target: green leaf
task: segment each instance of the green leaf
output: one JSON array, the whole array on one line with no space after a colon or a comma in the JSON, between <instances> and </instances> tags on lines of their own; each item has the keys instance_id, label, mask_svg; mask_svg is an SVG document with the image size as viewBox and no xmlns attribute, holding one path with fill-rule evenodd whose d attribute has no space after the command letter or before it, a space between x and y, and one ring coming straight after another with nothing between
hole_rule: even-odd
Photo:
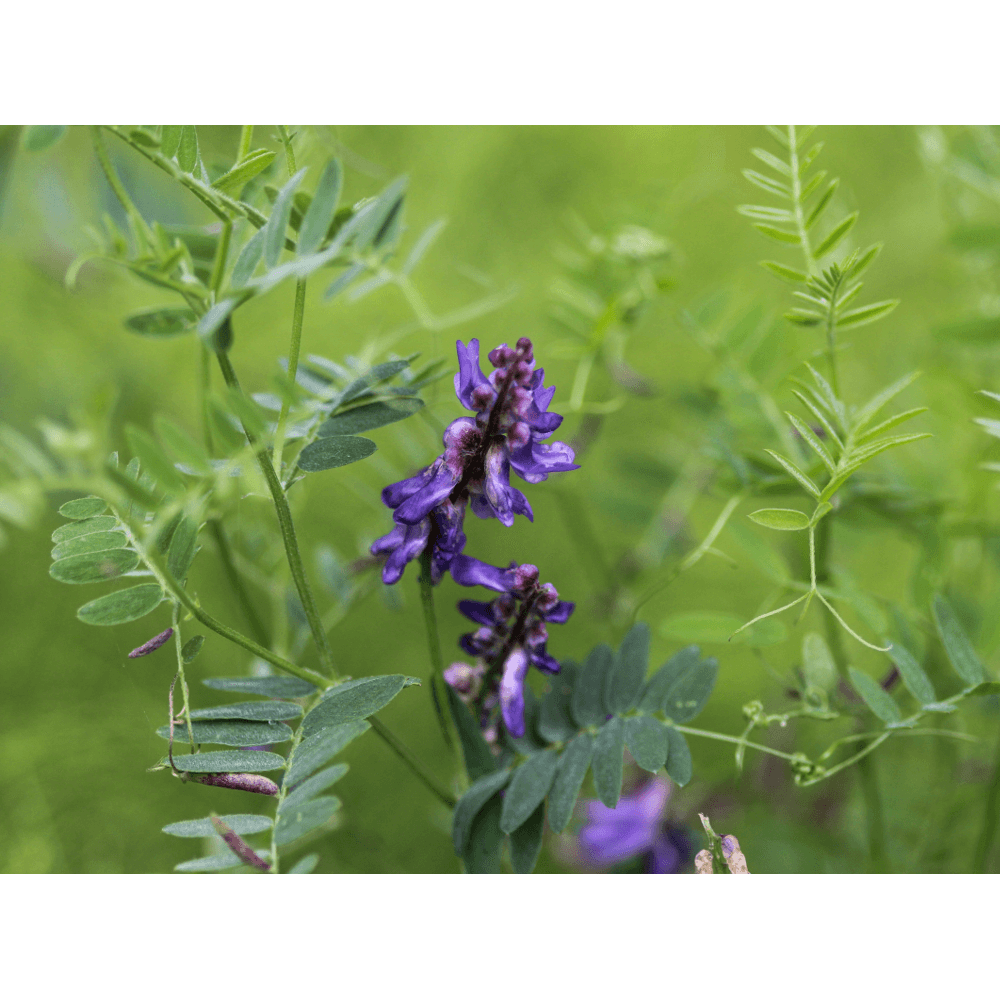
<instances>
[{"instance_id":1,"label":"green leaf","mask_svg":"<svg viewBox=\"0 0 1000 1000\"><path fill-rule=\"evenodd\" d=\"M324 438L336 435L352 435L378 428L405 419L420 410L424 405L422 399L411 397L398 397L390 401L382 401L366 404L332 416L318 428L318 438Z\"/></svg>"},{"instance_id":2,"label":"green leaf","mask_svg":"<svg viewBox=\"0 0 1000 1000\"><path fill-rule=\"evenodd\" d=\"M788 209L757 205L745 205L738 205L736 211L745 217L766 223L791 224L795 219L794 214Z\"/></svg>"},{"instance_id":3,"label":"green leaf","mask_svg":"<svg viewBox=\"0 0 1000 1000\"><path fill-rule=\"evenodd\" d=\"M138 335L153 338L165 338L187 334L195 330L198 316L189 307L175 306L165 306L142 310L132 313L124 319L125 328Z\"/></svg>"},{"instance_id":4,"label":"green leaf","mask_svg":"<svg viewBox=\"0 0 1000 1000\"><path fill-rule=\"evenodd\" d=\"M537 807L532 815L510 835L510 855L513 871L517 874L529 874L533 872L539 857L543 840L545 816L545 807L544 802Z\"/></svg>"},{"instance_id":5,"label":"green leaf","mask_svg":"<svg viewBox=\"0 0 1000 1000\"><path fill-rule=\"evenodd\" d=\"M240 747L262 746L284 742L292 739L293 733L289 727L281 723L266 723L228 720L192 723L194 743L208 743ZM186 742L189 737L186 725L176 723L173 728L173 737L176 742ZM165 739L170 739L170 725L157 728L157 735Z\"/></svg>"},{"instance_id":6,"label":"green leaf","mask_svg":"<svg viewBox=\"0 0 1000 1000\"><path fill-rule=\"evenodd\" d=\"M548 742L553 743L568 740L575 736L578 728L572 717L571 704L574 681L578 667L570 661L563 661L560 672L549 679L550 689L541 701L537 726L539 734Z\"/></svg>"},{"instance_id":7,"label":"green leaf","mask_svg":"<svg viewBox=\"0 0 1000 1000\"><path fill-rule=\"evenodd\" d=\"M808 231L817 222L833 196L839 185L839 179L834 179L826 188L810 211L805 221L805 227Z\"/></svg>"},{"instance_id":8,"label":"green leaf","mask_svg":"<svg viewBox=\"0 0 1000 1000\"><path fill-rule=\"evenodd\" d=\"M356 252L363 253L371 246L378 247L387 240L394 222L401 212L404 195L408 181L408 177L402 176L391 182L374 200L360 210L354 234L354 248Z\"/></svg>"},{"instance_id":9,"label":"green leaf","mask_svg":"<svg viewBox=\"0 0 1000 1000\"><path fill-rule=\"evenodd\" d=\"M283 811L298 805L325 790L340 779L349 769L349 765L345 763L338 763L322 771L303 781L287 794L282 804Z\"/></svg>"},{"instance_id":10,"label":"green leaf","mask_svg":"<svg viewBox=\"0 0 1000 1000\"><path fill-rule=\"evenodd\" d=\"M190 714L192 720L206 720L237 719L258 722L270 722L285 721L297 718L302 714L302 707L292 702L280 701L257 701L215 706L192 710Z\"/></svg>"},{"instance_id":11,"label":"green leaf","mask_svg":"<svg viewBox=\"0 0 1000 1000\"><path fill-rule=\"evenodd\" d=\"M302 451L298 460L298 467L307 472L316 472L344 466L365 459L378 451L375 443L364 437L347 436L324 437L306 446Z\"/></svg>"},{"instance_id":12,"label":"green leaf","mask_svg":"<svg viewBox=\"0 0 1000 1000\"><path fill-rule=\"evenodd\" d=\"M792 170L789 164L767 151L761 148L754 148L750 150L750 153L766 165L778 173L788 177L792 177Z\"/></svg>"},{"instance_id":13,"label":"green leaf","mask_svg":"<svg viewBox=\"0 0 1000 1000\"><path fill-rule=\"evenodd\" d=\"M786 411L786 415L801 437L816 453L830 472L834 472L836 468L836 463L823 443L809 425L794 414Z\"/></svg>"},{"instance_id":14,"label":"green leaf","mask_svg":"<svg viewBox=\"0 0 1000 1000\"><path fill-rule=\"evenodd\" d=\"M160 584L147 583L103 596L82 606L77 612L77 617L87 624L103 626L112 626L136 620L143 617L155 609L164 597Z\"/></svg>"},{"instance_id":15,"label":"green leaf","mask_svg":"<svg viewBox=\"0 0 1000 1000\"><path fill-rule=\"evenodd\" d=\"M175 579L183 583L196 553L196 545L199 528L198 524L185 514L179 521L170 541L167 557L168 569Z\"/></svg>"},{"instance_id":16,"label":"green leaf","mask_svg":"<svg viewBox=\"0 0 1000 1000\"><path fill-rule=\"evenodd\" d=\"M900 425L908 420L927 412L928 407L919 407L900 413L888 418L856 438L856 444L861 445Z\"/></svg>"},{"instance_id":17,"label":"green leaf","mask_svg":"<svg viewBox=\"0 0 1000 1000\"><path fill-rule=\"evenodd\" d=\"M289 810L283 807L278 817L274 837L276 844L281 845L290 843L326 824L341 807L341 800L334 796L324 796L292 806Z\"/></svg>"},{"instance_id":18,"label":"green leaf","mask_svg":"<svg viewBox=\"0 0 1000 1000\"><path fill-rule=\"evenodd\" d=\"M262 695L273 698L304 698L314 693L316 688L307 682L296 677L284 676L270 676L268 677L213 677L202 680L203 684L212 689Z\"/></svg>"},{"instance_id":19,"label":"green leaf","mask_svg":"<svg viewBox=\"0 0 1000 1000\"><path fill-rule=\"evenodd\" d=\"M267 168L276 157L276 152L262 148L251 152L231 169L214 181L212 187L229 194L238 195L247 183Z\"/></svg>"},{"instance_id":20,"label":"green leaf","mask_svg":"<svg viewBox=\"0 0 1000 1000\"><path fill-rule=\"evenodd\" d=\"M313 872L320 859L319 853L311 853L302 858L289 870L288 874L309 874Z\"/></svg>"},{"instance_id":21,"label":"green leaf","mask_svg":"<svg viewBox=\"0 0 1000 1000\"><path fill-rule=\"evenodd\" d=\"M530 757L515 770L507 788L504 798L500 823L501 830L505 833L510 834L526 822L544 800L553 783L558 765L558 756L554 750L545 750Z\"/></svg>"},{"instance_id":22,"label":"green leaf","mask_svg":"<svg viewBox=\"0 0 1000 1000\"><path fill-rule=\"evenodd\" d=\"M807 529L810 523L809 516L797 510L781 508L766 508L752 512L748 516L751 520L758 524L773 530L786 531L798 531Z\"/></svg>"},{"instance_id":23,"label":"green leaf","mask_svg":"<svg viewBox=\"0 0 1000 1000\"><path fill-rule=\"evenodd\" d=\"M64 517L76 520L85 520L103 513L107 506L107 502L98 497L91 496L69 501L60 507L58 512Z\"/></svg>"},{"instance_id":24,"label":"green leaf","mask_svg":"<svg viewBox=\"0 0 1000 1000\"><path fill-rule=\"evenodd\" d=\"M888 655L897 668L905 685L912 695L923 705L936 703L937 698L932 682L911 652L898 643L894 642Z\"/></svg>"},{"instance_id":25,"label":"green leaf","mask_svg":"<svg viewBox=\"0 0 1000 1000\"><path fill-rule=\"evenodd\" d=\"M623 772L623 760L625 733L623 720L619 717L614 717L603 725L594 738L592 765L595 788L600 799L609 808L615 808L621 791Z\"/></svg>"},{"instance_id":26,"label":"green leaf","mask_svg":"<svg viewBox=\"0 0 1000 1000\"><path fill-rule=\"evenodd\" d=\"M577 673L571 700L571 709L573 717L580 726L600 724L608 714L604 702L604 693L607 677L613 667L613 654L609 646L603 644L594 648L584 662Z\"/></svg>"},{"instance_id":27,"label":"green leaf","mask_svg":"<svg viewBox=\"0 0 1000 1000\"><path fill-rule=\"evenodd\" d=\"M450 710L458 732L466 771L470 780L475 781L481 777L498 769L499 762L484 739L480 728L469 709L450 685L445 686Z\"/></svg>"},{"instance_id":28,"label":"green leaf","mask_svg":"<svg viewBox=\"0 0 1000 1000\"><path fill-rule=\"evenodd\" d=\"M217 751L198 754L178 755L173 756L174 763L178 770L194 773L257 773L282 769L285 765L285 759L280 755L265 751L243 750L232 751Z\"/></svg>"},{"instance_id":29,"label":"green leaf","mask_svg":"<svg viewBox=\"0 0 1000 1000\"><path fill-rule=\"evenodd\" d=\"M295 750L285 780L289 786L305 778L324 765L352 741L370 729L370 724L361 719L322 729L303 740Z\"/></svg>"},{"instance_id":30,"label":"green leaf","mask_svg":"<svg viewBox=\"0 0 1000 1000\"><path fill-rule=\"evenodd\" d=\"M693 764L689 748L683 734L673 727L666 727L669 747L666 768L667 773L674 782L682 787L690 781L693 771Z\"/></svg>"},{"instance_id":31,"label":"green leaf","mask_svg":"<svg viewBox=\"0 0 1000 1000\"><path fill-rule=\"evenodd\" d=\"M85 553L125 548L127 544L126 536L121 531L98 531L65 540L54 547L51 554L53 559L57 560Z\"/></svg>"},{"instance_id":32,"label":"green leaf","mask_svg":"<svg viewBox=\"0 0 1000 1000\"><path fill-rule=\"evenodd\" d=\"M265 265L269 268L274 268L277 264L284 245L295 192L307 170L303 168L294 175L281 189L275 202L272 212L264 229L264 255Z\"/></svg>"},{"instance_id":33,"label":"green leaf","mask_svg":"<svg viewBox=\"0 0 1000 1000\"><path fill-rule=\"evenodd\" d=\"M803 283L807 282L809 277L806 273L787 266L775 261L766 260L760 262L760 265L782 280L793 283Z\"/></svg>"},{"instance_id":34,"label":"green leaf","mask_svg":"<svg viewBox=\"0 0 1000 1000\"><path fill-rule=\"evenodd\" d=\"M814 631L803 636L802 648L803 674L807 688L811 688L826 692L830 692L837 686L839 675L831 652L822 636Z\"/></svg>"},{"instance_id":35,"label":"green leaf","mask_svg":"<svg viewBox=\"0 0 1000 1000\"><path fill-rule=\"evenodd\" d=\"M900 300L886 300L838 314L837 325L839 329L844 329L861 326L876 321L896 308Z\"/></svg>"},{"instance_id":36,"label":"green leaf","mask_svg":"<svg viewBox=\"0 0 1000 1000\"><path fill-rule=\"evenodd\" d=\"M63 525L53 531L50 539L55 543L62 543L70 539L97 532L106 532L118 526L117 518L110 515L89 518L75 523Z\"/></svg>"},{"instance_id":37,"label":"green leaf","mask_svg":"<svg viewBox=\"0 0 1000 1000\"><path fill-rule=\"evenodd\" d=\"M455 807L452 832L455 851L460 857L465 857L475 818L480 811L493 796L506 786L511 778L511 773L508 769L486 775L473 783L469 789L461 798ZM498 801L496 823L499 831L500 806Z\"/></svg>"},{"instance_id":38,"label":"green leaf","mask_svg":"<svg viewBox=\"0 0 1000 1000\"><path fill-rule=\"evenodd\" d=\"M883 722L887 724L899 723L903 716L898 706L891 696L874 679L850 666L848 671L852 685L872 712Z\"/></svg>"},{"instance_id":39,"label":"green leaf","mask_svg":"<svg viewBox=\"0 0 1000 1000\"><path fill-rule=\"evenodd\" d=\"M177 161L183 171L192 174L199 162L199 147L196 126L190 125L181 125L180 130L179 142L176 154Z\"/></svg>"},{"instance_id":40,"label":"green leaf","mask_svg":"<svg viewBox=\"0 0 1000 1000\"><path fill-rule=\"evenodd\" d=\"M798 245L800 242L800 235L796 232L789 232L776 227L761 223L754 223L753 228L764 235L780 243Z\"/></svg>"},{"instance_id":41,"label":"green leaf","mask_svg":"<svg viewBox=\"0 0 1000 1000\"><path fill-rule=\"evenodd\" d=\"M854 211L838 224L814 250L813 255L816 260L821 258L833 250L843 240L853 227L857 220L859 213Z\"/></svg>"},{"instance_id":42,"label":"green leaf","mask_svg":"<svg viewBox=\"0 0 1000 1000\"><path fill-rule=\"evenodd\" d=\"M549 794L549 824L554 833L562 833L569 821L593 754L593 740L589 733L580 733L570 741L560 757L559 767Z\"/></svg>"},{"instance_id":43,"label":"green leaf","mask_svg":"<svg viewBox=\"0 0 1000 1000\"><path fill-rule=\"evenodd\" d=\"M308 735L320 728L339 725L346 722L367 718L384 708L406 687L419 684L419 679L402 675L382 675L349 680L323 693L322 699L308 714L303 722L303 730Z\"/></svg>"},{"instance_id":44,"label":"green leaf","mask_svg":"<svg viewBox=\"0 0 1000 1000\"><path fill-rule=\"evenodd\" d=\"M933 614L938 633L952 667L970 687L989 679L968 637L947 601L940 595L936 595L933 602Z\"/></svg>"},{"instance_id":45,"label":"green leaf","mask_svg":"<svg viewBox=\"0 0 1000 1000\"><path fill-rule=\"evenodd\" d=\"M427 227L412 247L402 268L404 274L411 273L446 226L446 219L438 219Z\"/></svg>"},{"instance_id":46,"label":"green leaf","mask_svg":"<svg viewBox=\"0 0 1000 1000\"><path fill-rule=\"evenodd\" d=\"M146 484L147 477L143 476L143 483L138 482L138 477L134 477L111 465L104 465L104 474L124 492L129 501L130 506L142 511L152 511L156 509L160 502L156 494L149 489ZM139 460L133 459L137 467Z\"/></svg>"},{"instance_id":47,"label":"green leaf","mask_svg":"<svg viewBox=\"0 0 1000 1000\"><path fill-rule=\"evenodd\" d=\"M182 659L185 664L192 662L197 657L200 652L205 639L205 635L195 635L185 642L182 647L181 653Z\"/></svg>"},{"instance_id":48,"label":"green leaf","mask_svg":"<svg viewBox=\"0 0 1000 1000\"><path fill-rule=\"evenodd\" d=\"M685 723L700 713L710 696L716 682L718 671L718 662L713 658L708 658L696 663L677 677L666 693L662 711L676 723Z\"/></svg>"},{"instance_id":49,"label":"green leaf","mask_svg":"<svg viewBox=\"0 0 1000 1000\"><path fill-rule=\"evenodd\" d=\"M605 686L605 704L609 712L620 714L635 706L645 679L649 657L650 633L648 625L641 621L632 627L623 640L619 651L607 676Z\"/></svg>"},{"instance_id":50,"label":"green leaf","mask_svg":"<svg viewBox=\"0 0 1000 1000\"><path fill-rule=\"evenodd\" d=\"M656 773L663 767L666 761L669 747L666 729L661 723L647 716L635 716L626 720L626 744L637 764L645 770Z\"/></svg>"},{"instance_id":51,"label":"green leaf","mask_svg":"<svg viewBox=\"0 0 1000 1000\"><path fill-rule=\"evenodd\" d=\"M107 550L75 555L55 561L49 568L50 576L61 582L71 584L82 584L102 582L116 578L138 566L139 555L130 549L117 548Z\"/></svg>"},{"instance_id":52,"label":"green leaf","mask_svg":"<svg viewBox=\"0 0 1000 1000\"><path fill-rule=\"evenodd\" d=\"M317 251L327 236L339 202L342 188L343 176L341 165L337 159L331 159L326 165L319 181L315 192L301 224L298 241L298 255L304 255Z\"/></svg>"},{"instance_id":53,"label":"green leaf","mask_svg":"<svg viewBox=\"0 0 1000 1000\"><path fill-rule=\"evenodd\" d=\"M672 655L648 681L639 703L639 710L651 713L664 710L667 695L676 681L696 668L700 655L699 646L691 645Z\"/></svg>"},{"instance_id":54,"label":"green leaf","mask_svg":"<svg viewBox=\"0 0 1000 1000\"><path fill-rule=\"evenodd\" d=\"M912 372L898 380L877 394L859 410L854 419L853 430L855 434L860 433L883 408L889 402L916 380L919 376L920 372Z\"/></svg>"},{"instance_id":55,"label":"green leaf","mask_svg":"<svg viewBox=\"0 0 1000 1000\"><path fill-rule=\"evenodd\" d=\"M270 830L273 824L269 817L251 814L230 814L217 817L238 835L249 835ZM212 837L217 835L210 818L177 822L163 827L162 832L175 837L190 838Z\"/></svg>"},{"instance_id":56,"label":"green leaf","mask_svg":"<svg viewBox=\"0 0 1000 1000\"><path fill-rule=\"evenodd\" d=\"M791 189L786 185L756 171L749 169L744 169L742 172L744 177L756 186L772 194L791 200Z\"/></svg>"},{"instance_id":57,"label":"green leaf","mask_svg":"<svg viewBox=\"0 0 1000 1000\"><path fill-rule=\"evenodd\" d=\"M466 850L462 857L468 874L500 874L504 836L499 826L499 819L502 807L500 797L495 795L476 815L472 823Z\"/></svg>"},{"instance_id":58,"label":"green leaf","mask_svg":"<svg viewBox=\"0 0 1000 1000\"><path fill-rule=\"evenodd\" d=\"M54 146L62 138L68 126L62 125L26 125L21 135L21 148L28 152L42 152Z\"/></svg>"},{"instance_id":59,"label":"green leaf","mask_svg":"<svg viewBox=\"0 0 1000 1000\"><path fill-rule=\"evenodd\" d=\"M210 475L213 471L208 454L203 445L197 441L186 431L162 415L154 417L154 427L161 442L177 461L187 466L199 475Z\"/></svg>"},{"instance_id":60,"label":"green leaf","mask_svg":"<svg viewBox=\"0 0 1000 1000\"><path fill-rule=\"evenodd\" d=\"M234 266L231 278L231 283L234 288L244 288L252 278L263 256L265 235L265 230L261 229L254 234L244 246Z\"/></svg>"},{"instance_id":61,"label":"green leaf","mask_svg":"<svg viewBox=\"0 0 1000 1000\"><path fill-rule=\"evenodd\" d=\"M804 473L793 463L779 454L766 448L766 453L772 457L784 470L815 498L819 498L821 492L818 486Z\"/></svg>"},{"instance_id":62,"label":"green leaf","mask_svg":"<svg viewBox=\"0 0 1000 1000\"><path fill-rule=\"evenodd\" d=\"M184 482L171 461L151 435L139 427L130 424L125 426L125 436L135 456L139 459L144 470L149 473L164 490L174 493L184 492Z\"/></svg>"},{"instance_id":63,"label":"green leaf","mask_svg":"<svg viewBox=\"0 0 1000 1000\"><path fill-rule=\"evenodd\" d=\"M219 871L241 867L245 865L244 861L226 847L222 852L190 860L176 865L174 870L178 872L194 873ZM261 850L256 852L263 860L270 860L270 855L268 851Z\"/></svg>"}]
</instances>

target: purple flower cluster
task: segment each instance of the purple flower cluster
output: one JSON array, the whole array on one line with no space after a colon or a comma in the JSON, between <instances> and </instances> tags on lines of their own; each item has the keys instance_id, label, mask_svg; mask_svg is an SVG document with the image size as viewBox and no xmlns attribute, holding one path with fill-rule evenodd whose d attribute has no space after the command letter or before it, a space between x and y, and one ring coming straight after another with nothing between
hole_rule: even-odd
<instances>
[{"instance_id":1,"label":"purple flower cluster","mask_svg":"<svg viewBox=\"0 0 1000 1000\"><path fill-rule=\"evenodd\" d=\"M542 386L544 370L535 370L531 340L522 337L514 348L502 344L488 354L495 370L486 378L479 367L479 340L472 339L467 347L457 341L459 370L455 377L455 391L462 404L477 415L455 419L444 431L444 454L412 477L384 488L381 499L393 511L394 529L371 546L372 555L388 555L382 574L385 584L398 582L406 565L430 547L432 581L437 583L466 543L462 528L467 503L479 518L495 518L512 527L515 513L533 520L532 508L523 493L509 483L511 469L526 482L539 483L551 473L575 469L573 449L561 442L541 443L561 425L562 416L546 411L556 389Z\"/></svg>"},{"instance_id":2,"label":"purple flower cluster","mask_svg":"<svg viewBox=\"0 0 1000 1000\"><path fill-rule=\"evenodd\" d=\"M394 584L401 578L407 563L426 554L432 583L438 583L447 570L461 586L485 586L501 593L493 602L461 601L458 608L480 627L460 640L464 650L479 659L476 666L453 664L445 673L445 680L478 711L484 731L495 739L495 712L498 706L505 726L514 737L525 734L523 686L529 665L550 673L559 672L559 663L546 652L546 622L565 623L575 605L560 600L552 584L539 585L537 568L528 564L497 568L462 554L467 539L462 528L467 505L480 519L496 518L503 526L512 527L516 513L533 520L532 508L523 493L509 482L511 469L526 483L540 483L551 473L576 469L573 448L562 442L543 443L561 424L563 417L547 410L556 389L543 387L544 371L535 369L531 340L521 337L514 348L503 343L487 355L495 370L485 377L479 365L479 341L457 342L459 370L453 383L460 402L476 415L457 418L445 429L444 453L411 478L385 487L381 499L393 512L394 529L371 545L372 555L384 555L383 583Z\"/></svg>"},{"instance_id":3,"label":"purple flower cluster","mask_svg":"<svg viewBox=\"0 0 1000 1000\"><path fill-rule=\"evenodd\" d=\"M547 623L565 623L575 608L574 602L561 601L552 583L539 584L538 567L528 564L500 569L464 555L456 557L451 568L453 578L461 584L469 586L481 585L499 592L501 596L489 602L462 600L458 606L461 613L481 627L459 639L461 648L482 662L477 668L455 663L444 678L476 707L486 728L492 711L498 703L505 727L515 738L525 735L524 684L529 665L550 674L559 672L559 664L547 651Z\"/></svg>"}]
</instances>

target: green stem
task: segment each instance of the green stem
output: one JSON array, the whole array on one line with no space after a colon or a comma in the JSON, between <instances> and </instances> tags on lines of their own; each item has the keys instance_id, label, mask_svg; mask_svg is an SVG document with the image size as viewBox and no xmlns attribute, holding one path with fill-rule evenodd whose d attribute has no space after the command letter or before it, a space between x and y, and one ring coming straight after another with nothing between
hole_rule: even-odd
<instances>
[{"instance_id":1,"label":"green stem","mask_svg":"<svg viewBox=\"0 0 1000 1000\"><path fill-rule=\"evenodd\" d=\"M982 829L977 843L972 871L985 874L991 847L995 838L997 826L1000 819L1000 742L998 742L997 754L992 779L990 784L984 809Z\"/></svg>"},{"instance_id":2,"label":"green stem","mask_svg":"<svg viewBox=\"0 0 1000 1000\"><path fill-rule=\"evenodd\" d=\"M225 267L228 255L233 225L230 219L222 224L222 228L210 279L210 287L217 297L225 272Z\"/></svg>"},{"instance_id":3,"label":"green stem","mask_svg":"<svg viewBox=\"0 0 1000 1000\"><path fill-rule=\"evenodd\" d=\"M756 750L796 763L800 758L794 755L779 751L761 744L744 740L743 738L675 724L672 727L679 732L694 736L698 736L739 745Z\"/></svg>"},{"instance_id":4,"label":"green stem","mask_svg":"<svg viewBox=\"0 0 1000 1000\"><path fill-rule=\"evenodd\" d=\"M284 544L287 559L300 601L322 664L331 676L335 677L332 652L306 576L299 549L294 525L286 496L266 450L259 447L254 434L244 426L244 433L252 447L271 494ZM219 353L217 358L225 380L229 387L241 392L240 384L227 354Z\"/></svg>"},{"instance_id":5,"label":"green stem","mask_svg":"<svg viewBox=\"0 0 1000 1000\"><path fill-rule=\"evenodd\" d=\"M813 274L816 265L813 256L805 223L804 210L801 197L802 189L797 148L797 137L794 125L787 125L790 156L792 198L794 209L796 227L806 264L807 273Z\"/></svg>"},{"instance_id":6,"label":"green stem","mask_svg":"<svg viewBox=\"0 0 1000 1000\"><path fill-rule=\"evenodd\" d=\"M874 871L883 872L888 870L888 859L885 842L885 825L880 792L873 761L869 755L884 739L880 738L863 745L859 752L827 773L826 777L854 763L858 763L858 776L865 805L867 820L870 862ZM811 559L815 568L815 585L828 583L830 577L829 564L832 521L829 517L823 517L815 527L815 545L811 553ZM832 612L826 607L827 613L823 615L826 637L839 674L842 678L847 679L847 660L843 647L841 635Z\"/></svg>"},{"instance_id":7,"label":"green stem","mask_svg":"<svg viewBox=\"0 0 1000 1000\"><path fill-rule=\"evenodd\" d=\"M290 383L294 384L296 378L299 361L305 302L306 279L296 281L287 375ZM280 477L282 473L282 456L287 425L291 404L290 398L286 396L283 400L275 434L273 453L273 463L276 474Z\"/></svg>"},{"instance_id":8,"label":"green stem","mask_svg":"<svg viewBox=\"0 0 1000 1000\"><path fill-rule=\"evenodd\" d=\"M111 162L100 131L99 126L90 126L92 142L101 168L113 192L125 210L130 219L133 220L147 241L152 244L153 236L147 224L127 193Z\"/></svg>"},{"instance_id":9,"label":"green stem","mask_svg":"<svg viewBox=\"0 0 1000 1000\"><path fill-rule=\"evenodd\" d=\"M237 163L241 162L246 159L251 151L252 142L254 127L253 125L242 125L237 157Z\"/></svg>"},{"instance_id":10,"label":"green stem","mask_svg":"<svg viewBox=\"0 0 1000 1000\"><path fill-rule=\"evenodd\" d=\"M278 125L279 134L285 153L288 176L291 177L296 173L297 169L295 157L292 145L292 138L289 134L285 125Z\"/></svg>"},{"instance_id":11,"label":"green stem","mask_svg":"<svg viewBox=\"0 0 1000 1000\"><path fill-rule=\"evenodd\" d=\"M216 543L229 584L240 605L245 618L256 640L263 645L270 646L270 639L263 621L248 594L235 564L231 543L221 521L214 518L209 521L210 528Z\"/></svg>"},{"instance_id":12,"label":"green stem","mask_svg":"<svg viewBox=\"0 0 1000 1000\"><path fill-rule=\"evenodd\" d=\"M447 693L444 689L443 664L434 600L434 590L431 575L431 547L429 544L420 557L420 571L419 582L431 667L431 694L438 722L444 739L449 748L453 748L456 744L445 710Z\"/></svg>"},{"instance_id":13,"label":"green stem","mask_svg":"<svg viewBox=\"0 0 1000 1000\"><path fill-rule=\"evenodd\" d=\"M401 742L379 719L372 717L368 719L373 730L407 765L410 769L437 798L449 808L454 808L458 801L406 745Z\"/></svg>"},{"instance_id":14,"label":"green stem","mask_svg":"<svg viewBox=\"0 0 1000 1000\"><path fill-rule=\"evenodd\" d=\"M190 744L193 750L195 744L190 712L190 697L184 670L183 648L180 625L179 602L174 601L172 608L172 620L173 634L177 666L177 675L181 684L184 703L184 715Z\"/></svg>"}]
</instances>

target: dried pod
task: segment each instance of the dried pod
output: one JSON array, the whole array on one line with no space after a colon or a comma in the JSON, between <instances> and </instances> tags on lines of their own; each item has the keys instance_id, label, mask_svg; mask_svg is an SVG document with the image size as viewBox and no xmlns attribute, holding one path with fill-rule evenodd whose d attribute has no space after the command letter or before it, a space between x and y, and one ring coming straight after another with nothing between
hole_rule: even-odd
<instances>
[{"instance_id":1,"label":"dried pod","mask_svg":"<svg viewBox=\"0 0 1000 1000\"><path fill-rule=\"evenodd\" d=\"M173 629L171 626L161 633L155 636L129 653L127 658L136 658L148 655L166 643L173 636Z\"/></svg>"},{"instance_id":2,"label":"dried pod","mask_svg":"<svg viewBox=\"0 0 1000 1000\"><path fill-rule=\"evenodd\" d=\"M188 779L199 783L268 795L277 795L279 790L278 785L268 778L258 774L242 773L220 773L218 774L189 774Z\"/></svg>"},{"instance_id":3,"label":"dried pod","mask_svg":"<svg viewBox=\"0 0 1000 1000\"><path fill-rule=\"evenodd\" d=\"M230 849L247 864L262 871L270 871L270 864L263 859L237 834L223 821L213 813L210 818L213 826Z\"/></svg>"}]
</instances>

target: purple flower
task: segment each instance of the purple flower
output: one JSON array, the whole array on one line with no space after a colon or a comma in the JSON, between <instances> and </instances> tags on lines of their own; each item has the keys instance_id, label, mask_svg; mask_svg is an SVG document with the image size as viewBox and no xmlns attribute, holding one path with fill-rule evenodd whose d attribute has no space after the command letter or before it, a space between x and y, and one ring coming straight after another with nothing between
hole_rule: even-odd
<instances>
[{"instance_id":1,"label":"purple flower","mask_svg":"<svg viewBox=\"0 0 1000 1000\"><path fill-rule=\"evenodd\" d=\"M576 605L562 601L551 583L539 584L537 567L529 564L517 565L513 563L506 569L491 566L471 557L459 554L451 564L452 577L464 586L484 586L501 593L491 602L460 600L458 607L462 614L481 627L461 637L460 645L468 653L486 664L474 702L480 713L480 722L486 728L497 699L505 727L513 737L522 737L525 732L524 684L529 667L533 666L547 673L558 673L560 664L547 652L547 623L565 623ZM451 680L446 673L446 680L458 689L458 674Z\"/></svg>"},{"instance_id":2,"label":"purple flower","mask_svg":"<svg viewBox=\"0 0 1000 1000\"><path fill-rule=\"evenodd\" d=\"M382 578L387 585L399 581L406 564L430 548L432 555L432 579L436 583L466 542L462 527L467 502L478 518L497 518L506 526L512 526L516 513L533 520L532 508L523 493L509 483L511 469L529 484L544 481L550 473L576 469L573 450L563 442L541 443L562 423L562 416L547 412L555 387L542 388L544 371L535 369L531 340L522 337L512 349L505 343L488 354L495 369L487 378L479 368L479 340L456 344L460 369L455 377L455 391L462 404L475 413L475 417L459 417L446 428L443 438L444 453L414 476L384 488L381 499L394 513L395 529L372 544L372 555L388 554Z\"/></svg>"},{"instance_id":3,"label":"purple flower","mask_svg":"<svg viewBox=\"0 0 1000 1000\"><path fill-rule=\"evenodd\" d=\"M585 802L586 821L579 833L579 845L587 862L595 867L607 868L638 856L643 858L646 872L664 874L679 873L691 856L690 840L683 828L667 823L665 817L671 786L667 780L657 776L630 795L623 795L613 810L596 800Z\"/></svg>"}]
</instances>

